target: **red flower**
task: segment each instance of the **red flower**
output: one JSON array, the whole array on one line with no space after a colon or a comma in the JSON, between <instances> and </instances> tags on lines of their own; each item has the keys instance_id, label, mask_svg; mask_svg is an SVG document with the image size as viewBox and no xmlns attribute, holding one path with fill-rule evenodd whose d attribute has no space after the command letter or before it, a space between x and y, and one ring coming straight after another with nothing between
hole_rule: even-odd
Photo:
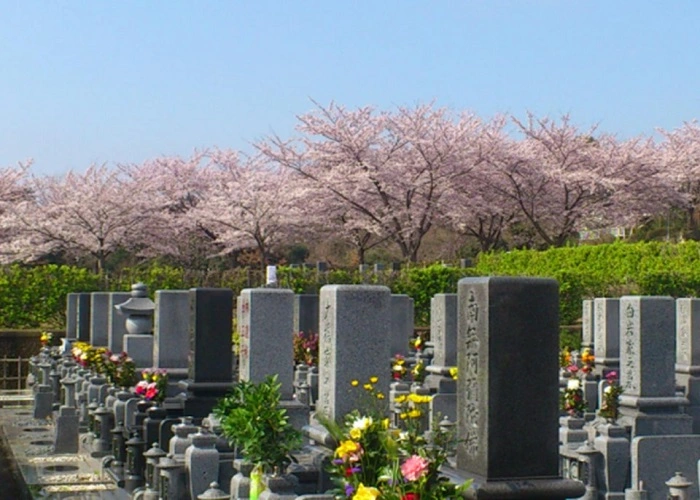
<instances>
[{"instance_id":1,"label":"red flower","mask_svg":"<svg viewBox=\"0 0 700 500\"><path fill-rule=\"evenodd\" d=\"M420 500L420 497L418 493L410 492L403 495L402 500Z\"/></svg>"},{"instance_id":2,"label":"red flower","mask_svg":"<svg viewBox=\"0 0 700 500\"><path fill-rule=\"evenodd\" d=\"M157 387L155 383L149 383L145 394L145 398L148 400L152 400L158 395L158 391Z\"/></svg>"}]
</instances>

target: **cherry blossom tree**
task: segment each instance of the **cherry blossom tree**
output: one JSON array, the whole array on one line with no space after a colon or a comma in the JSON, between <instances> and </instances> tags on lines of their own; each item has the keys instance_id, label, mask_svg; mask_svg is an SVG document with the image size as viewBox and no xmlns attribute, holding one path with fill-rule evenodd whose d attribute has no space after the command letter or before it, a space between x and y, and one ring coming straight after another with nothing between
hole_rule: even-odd
<instances>
[{"instance_id":1,"label":"cherry blossom tree","mask_svg":"<svg viewBox=\"0 0 700 500\"><path fill-rule=\"evenodd\" d=\"M650 165L639 155L625 155L613 136L597 133L596 127L583 132L572 124L567 115L557 121L549 118L536 118L531 113L525 122L512 118L523 137L519 141L503 134L493 139L500 141L500 147L491 147L486 160L497 174L489 177L488 185L497 194L508 199L517 206L519 216L528 222L546 246L562 246L581 229L590 229L609 225L617 214L612 208L615 196L623 192L623 188L634 179L631 173L640 174L642 167Z\"/></svg>"},{"instance_id":2,"label":"cherry blossom tree","mask_svg":"<svg viewBox=\"0 0 700 500\"><path fill-rule=\"evenodd\" d=\"M189 213L206 195L212 182L211 169L206 167L206 152L196 152L189 158L166 156L148 160L140 164L119 165L120 169L133 185L138 187L139 196L147 197L152 206L151 223L140 227L145 233L138 235L141 242L139 253L147 257L168 256L188 267L196 267L209 256L215 253L214 235L208 232Z\"/></svg>"},{"instance_id":3,"label":"cherry blossom tree","mask_svg":"<svg viewBox=\"0 0 700 500\"><path fill-rule=\"evenodd\" d=\"M22 234L31 244L23 249L24 259L31 258L31 253L37 254L60 250L74 256L92 255L95 259L98 272L104 272L106 258L116 249L133 247L135 234L140 234L141 227L149 221L154 208L147 199L138 195L138 189L117 171L110 170L105 166L92 165L82 174L71 171L62 177L33 176L26 183L33 196L31 200L24 200L13 205L13 214L20 225Z\"/></svg>"},{"instance_id":4,"label":"cherry blossom tree","mask_svg":"<svg viewBox=\"0 0 700 500\"><path fill-rule=\"evenodd\" d=\"M659 151L660 162L663 166L668 181L674 185L677 192L685 201L684 208L687 212L691 232L697 232L700 225L700 125L694 121L686 122L683 126L671 131L660 130L665 140L660 146Z\"/></svg>"},{"instance_id":5,"label":"cherry blossom tree","mask_svg":"<svg viewBox=\"0 0 700 500\"><path fill-rule=\"evenodd\" d=\"M422 240L440 216L438 208L452 178L467 174L473 161L473 139L481 124L475 116L465 114L455 119L444 109L435 109L429 105L398 109L394 112L378 112L369 106L352 111L332 103L327 107L318 106L316 111L299 117L298 131L304 135L298 140L284 141L276 136L258 145L259 150L269 158L314 182L320 190L325 190L342 203L354 224L360 224L364 235L371 234L390 239L397 245L406 260L416 261Z\"/></svg>"},{"instance_id":6,"label":"cherry blossom tree","mask_svg":"<svg viewBox=\"0 0 700 500\"><path fill-rule=\"evenodd\" d=\"M305 194L304 189L295 184L293 173L270 164L268 160L261 156L242 158L239 153L228 150L214 150L208 154L211 183L206 195L189 213L200 226L207 228L222 247L221 253L253 247L258 248L263 266L269 262L272 250L280 245L304 234L303 206L299 205Z\"/></svg>"},{"instance_id":7,"label":"cherry blossom tree","mask_svg":"<svg viewBox=\"0 0 700 500\"><path fill-rule=\"evenodd\" d=\"M20 234L20 223L14 215L14 205L30 198L31 194L26 184L26 180L32 161L25 162L21 162L15 167L7 167L0 170L0 263L8 263L18 259L24 240Z\"/></svg>"},{"instance_id":8,"label":"cherry blossom tree","mask_svg":"<svg viewBox=\"0 0 700 500\"><path fill-rule=\"evenodd\" d=\"M450 229L461 235L476 238L482 251L494 250L504 244L504 233L516 218L518 207L509 197L503 195L503 186L495 190L494 185L504 181L492 164L483 159L493 157L493 148L500 149L503 145L502 130L505 122L503 117L498 117L484 124L476 140L477 152L473 164L468 166L470 170L467 175L455 176L451 180L445 201L441 206L444 224Z\"/></svg>"}]
</instances>

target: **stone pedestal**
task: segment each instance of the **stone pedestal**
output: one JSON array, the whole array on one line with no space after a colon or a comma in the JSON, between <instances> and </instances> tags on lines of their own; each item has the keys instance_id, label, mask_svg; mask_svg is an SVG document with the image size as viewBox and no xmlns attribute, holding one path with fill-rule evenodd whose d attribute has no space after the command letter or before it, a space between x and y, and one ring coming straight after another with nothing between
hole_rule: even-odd
<instances>
[{"instance_id":1,"label":"stone pedestal","mask_svg":"<svg viewBox=\"0 0 700 500\"><path fill-rule=\"evenodd\" d=\"M136 368L139 369L149 368L153 366L153 336L146 334L125 334L123 338L124 349L133 360Z\"/></svg>"},{"instance_id":2,"label":"stone pedestal","mask_svg":"<svg viewBox=\"0 0 700 500\"><path fill-rule=\"evenodd\" d=\"M201 494L205 492L212 481L218 480L219 466L219 453L215 446L216 442L216 435L200 431L190 436L192 445L186 449L184 457L186 474L188 474L188 479L190 498L196 498Z\"/></svg>"},{"instance_id":3,"label":"stone pedestal","mask_svg":"<svg viewBox=\"0 0 700 500\"><path fill-rule=\"evenodd\" d=\"M45 419L51 416L53 411L54 395L51 386L42 384L38 386L38 390L34 396L34 411L33 416L37 419Z\"/></svg>"},{"instance_id":4,"label":"stone pedestal","mask_svg":"<svg viewBox=\"0 0 700 500\"><path fill-rule=\"evenodd\" d=\"M55 424L56 434L54 444L54 453L59 454L63 454L78 453L79 447L79 417L75 408L64 406L60 408Z\"/></svg>"}]
</instances>

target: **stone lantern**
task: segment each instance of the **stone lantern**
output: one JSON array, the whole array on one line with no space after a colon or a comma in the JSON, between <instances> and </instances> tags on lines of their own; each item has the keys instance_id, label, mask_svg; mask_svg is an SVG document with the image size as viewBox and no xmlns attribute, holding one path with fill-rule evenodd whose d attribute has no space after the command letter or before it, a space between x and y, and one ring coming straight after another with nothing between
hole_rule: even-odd
<instances>
[{"instance_id":1,"label":"stone lantern","mask_svg":"<svg viewBox=\"0 0 700 500\"><path fill-rule=\"evenodd\" d=\"M136 368L145 368L153 366L153 338L151 334L153 329L153 317L156 304L148 297L146 284L140 283L132 284L131 296L126 302L114 306L118 311L125 316L125 324L127 332L123 339L123 348L134 361Z\"/></svg>"}]
</instances>

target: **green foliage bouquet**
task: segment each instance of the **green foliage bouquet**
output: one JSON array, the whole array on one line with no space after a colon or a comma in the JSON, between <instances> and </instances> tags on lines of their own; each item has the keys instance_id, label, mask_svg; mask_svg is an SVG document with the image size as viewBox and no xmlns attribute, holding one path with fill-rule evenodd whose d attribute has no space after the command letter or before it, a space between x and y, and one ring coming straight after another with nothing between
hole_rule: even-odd
<instances>
[{"instance_id":1,"label":"green foliage bouquet","mask_svg":"<svg viewBox=\"0 0 700 500\"><path fill-rule=\"evenodd\" d=\"M281 385L275 375L258 384L247 381L240 381L233 388L229 395L219 401L214 409L214 414L221 419L222 432L232 445L237 446L243 457L252 463L261 466L267 472L272 472L276 469L283 470L292 460L291 454L301 443L301 435L290 423L285 409L279 407Z\"/></svg>"},{"instance_id":2,"label":"green foliage bouquet","mask_svg":"<svg viewBox=\"0 0 700 500\"><path fill-rule=\"evenodd\" d=\"M448 453L455 442L454 433L436 427L431 439L427 440L421 432L421 420L432 397L413 394L397 398L399 427L392 427L388 418L382 392L375 391L376 377L372 377L363 387L371 399L369 406L365 411L356 410L348 414L341 424L322 420L338 442L330 472L337 486L336 494L341 498L357 500L371 499L404 500L434 500L458 498L460 491L470 485L457 486L439 475L439 469L447 460ZM352 386L360 386L359 382L354 381Z\"/></svg>"}]
</instances>

